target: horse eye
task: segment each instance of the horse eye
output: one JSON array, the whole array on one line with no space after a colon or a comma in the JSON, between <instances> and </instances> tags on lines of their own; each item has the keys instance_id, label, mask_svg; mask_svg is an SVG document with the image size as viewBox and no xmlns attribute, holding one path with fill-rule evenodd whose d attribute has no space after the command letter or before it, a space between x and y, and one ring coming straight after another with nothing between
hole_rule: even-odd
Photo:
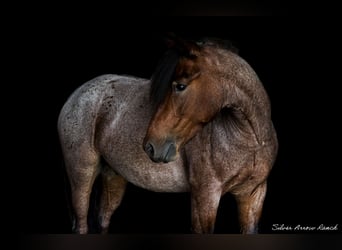
<instances>
[{"instance_id":1,"label":"horse eye","mask_svg":"<svg viewBox=\"0 0 342 250\"><path fill-rule=\"evenodd\" d=\"M186 89L187 85L181 83L177 83L175 86L176 91L182 91Z\"/></svg>"}]
</instances>

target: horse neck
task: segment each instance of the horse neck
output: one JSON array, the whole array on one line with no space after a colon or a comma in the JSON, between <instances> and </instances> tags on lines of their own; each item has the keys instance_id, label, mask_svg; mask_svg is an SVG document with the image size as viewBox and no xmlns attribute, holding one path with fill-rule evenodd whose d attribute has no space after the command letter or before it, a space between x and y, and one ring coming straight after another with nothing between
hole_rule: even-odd
<instances>
[{"instance_id":1,"label":"horse neck","mask_svg":"<svg viewBox=\"0 0 342 250\"><path fill-rule=\"evenodd\" d=\"M238 61L239 65L234 69L234 73L224 74L225 79L221 80L223 84L224 102L222 106L223 107L233 108L241 112L247 120L251 127L255 135L258 144L262 145L270 139L271 133L273 130L273 126L271 120L271 111L269 99L265 90L262 85L254 70L242 59Z\"/></svg>"}]
</instances>

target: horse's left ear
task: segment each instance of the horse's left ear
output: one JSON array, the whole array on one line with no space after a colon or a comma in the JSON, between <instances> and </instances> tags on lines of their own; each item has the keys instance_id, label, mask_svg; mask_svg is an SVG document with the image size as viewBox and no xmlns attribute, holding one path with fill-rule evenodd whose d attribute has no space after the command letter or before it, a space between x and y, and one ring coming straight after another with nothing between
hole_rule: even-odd
<instances>
[{"instance_id":1,"label":"horse's left ear","mask_svg":"<svg viewBox=\"0 0 342 250\"><path fill-rule=\"evenodd\" d=\"M185 52L184 56L189 57L191 58L196 57L198 56L201 49L201 48L196 42L192 41L188 40L190 41L184 41L185 44L184 45L186 53Z\"/></svg>"},{"instance_id":2,"label":"horse's left ear","mask_svg":"<svg viewBox=\"0 0 342 250\"><path fill-rule=\"evenodd\" d=\"M180 54L181 56L190 57L195 57L198 55L201 48L195 41L184 39L178 36L171 32L170 32L168 33L167 33L164 40L166 45L169 49L173 49L177 50Z\"/></svg>"}]
</instances>

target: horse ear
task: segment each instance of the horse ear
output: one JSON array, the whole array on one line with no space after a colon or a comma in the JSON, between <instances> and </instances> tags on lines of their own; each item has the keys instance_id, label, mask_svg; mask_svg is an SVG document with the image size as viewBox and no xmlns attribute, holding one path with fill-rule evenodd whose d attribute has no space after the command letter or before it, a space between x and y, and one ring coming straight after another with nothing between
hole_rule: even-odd
<instances>
[{"instance_id":1,"label":"horse ear","mask_svg":"<svg viewBox=\"0 0 342 250\"><path fill-rule=\"evenodd\" d=\"M173 49L177 50L180 54L181 56L190 57L196 57L198 54L200 50L200 46L194 41L184 39L178 36L174 33L172 32L168 32L165 37L164 40L165 44L169 49Z\"/></svg>"}]
</instances>

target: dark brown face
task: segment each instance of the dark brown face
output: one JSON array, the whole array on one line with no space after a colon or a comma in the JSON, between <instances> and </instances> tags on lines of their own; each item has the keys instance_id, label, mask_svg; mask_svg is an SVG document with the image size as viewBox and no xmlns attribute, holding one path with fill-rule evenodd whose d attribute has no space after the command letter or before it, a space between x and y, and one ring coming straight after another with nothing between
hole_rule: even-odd
<instances>
[{"instance_id":1,"label":"dark brown face","mask_svg":"<svg viewBox=\"0 0 342 250\"><path fill-rule=\"evenodd\" d=\"M217 104L219 96L218 91L215 84L211 84L212 79L202 68L206 66L205 62L201 62L199 57L191 59L187 58L181 58L176 68L171 90L167 95L165 99L160 105L150 123L144 142L144 148L146 152L153 161L166 163L176 159L180 148L187 142L212 118L219 108Z\"/></svg>"}]
</instances>

